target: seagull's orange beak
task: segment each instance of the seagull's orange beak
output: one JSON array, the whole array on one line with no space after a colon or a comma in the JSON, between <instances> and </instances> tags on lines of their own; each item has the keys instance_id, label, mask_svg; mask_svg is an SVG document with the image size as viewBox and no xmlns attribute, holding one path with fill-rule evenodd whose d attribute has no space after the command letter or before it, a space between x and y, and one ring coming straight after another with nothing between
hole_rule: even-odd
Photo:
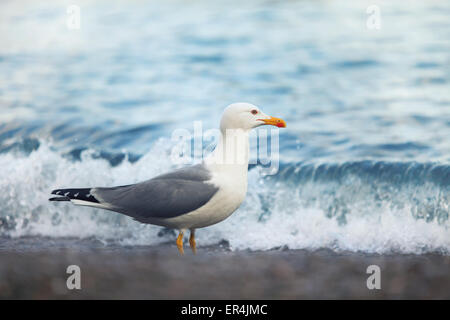
<instances>
[{"instance_id":1,"label":"seagull's orange beak","mask_svg":"<svg viewBox=\"0 0 450 320\"><path fill-rule=\"evenodd\" d=\"M286 125L285 121L279 118L273 117L271 116L267 119L257 119L263 121L265 125L271 125L276 126L280 128L285 128L286 126Z\"/></svg>"}]
</instances>

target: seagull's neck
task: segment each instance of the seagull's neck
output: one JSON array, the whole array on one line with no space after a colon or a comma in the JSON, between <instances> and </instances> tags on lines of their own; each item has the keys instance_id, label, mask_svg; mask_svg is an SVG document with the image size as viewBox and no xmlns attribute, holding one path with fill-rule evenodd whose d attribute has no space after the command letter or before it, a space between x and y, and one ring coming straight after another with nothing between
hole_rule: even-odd
<instances>
[{"instance_id":1,"label":"seagull's neck","mask_svg":"<svg viewBox=\"0 0 450 320\"><path fill-rule=\"evenodd\" d=\"M205 163L211 168L215 170L226 172L243 174L245 170L245 178L247 174L249 158L249 130L227 130L222 130L217 147L211 155L205 159Z\"/></svg>"}]
</instances>

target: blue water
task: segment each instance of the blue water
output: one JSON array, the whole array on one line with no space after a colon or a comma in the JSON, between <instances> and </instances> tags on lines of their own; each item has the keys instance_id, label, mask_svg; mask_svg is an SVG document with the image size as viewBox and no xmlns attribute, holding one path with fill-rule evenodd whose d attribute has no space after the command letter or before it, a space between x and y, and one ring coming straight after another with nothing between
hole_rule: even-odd
<instances>
[{"instance_id":1,"label":"blue water","mask_svg":"<svg viewBox=\"0 0 450 320\"><path fill-rule=\"evenodd\" d=\"M47 203L48 191L56 187L77 187L125 184L144 180L173 167L170 160L172 130L183 128L193 130L193 121L202 121L204 129L216 128L224 106L232 102L245 101L256 104L267 113L284 118L289 126L280 132L280 168L278 174L265 177L258 166L250 168L249 195L242 207L225 222L198 232L199 244L215 244L226 239L232 249L317 248L371 252L450 252L450 30L450 3L445 1L378 1L382 22L380 31L366 28L367 8L373 2L355 1L170 1L104 1L80 2L81 26L80 30L69 30L66 25L66 5L58 1L45 2L13 1L0 3L0 206L0 236L90 237L127 244L156 244L173 239L170 235L162 235L157 227L141 225L128 218L100 210Z\"/></svg>"}]
</instances>

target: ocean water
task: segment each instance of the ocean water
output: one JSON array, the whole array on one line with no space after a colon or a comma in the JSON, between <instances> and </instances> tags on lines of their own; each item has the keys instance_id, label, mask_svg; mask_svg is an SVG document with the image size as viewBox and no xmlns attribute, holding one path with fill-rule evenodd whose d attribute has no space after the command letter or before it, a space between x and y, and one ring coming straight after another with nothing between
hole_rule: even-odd
<instances>
[{"instance_id":1,"label":"ocean water","mask_svg":"<svg viewBox=\"0 0 450 320\"><path fill-rule=\"evenodd\" d=\"M57 1L1 1L0 11L0 237L36 237L36 243L45 242L45 238L90 238L122 245L153 245L174 240L174 234L108 211L48 202L49 192L56 187L110 186L137 182L174 168L170 154L174 144L170 136L175 129L193 130L193 121L201 121L205 130L217 127L222 109L231 102L246 101L260 106L266 113L284 118L289 126L279 132L280 164L277 174L266 176L259 165L250 167L248 196L240 209L224 222L197 232L199 246L227 243L232 250L307 249L327 248L372 253L450 253L450 8L447 1L202 1L76 1L80 8L80 29L72 30L67 27L67 7L73 2ZM378 4L381 16L381 28L377 30L367 28L367 7Z\"/></svg>"}]
</instances>

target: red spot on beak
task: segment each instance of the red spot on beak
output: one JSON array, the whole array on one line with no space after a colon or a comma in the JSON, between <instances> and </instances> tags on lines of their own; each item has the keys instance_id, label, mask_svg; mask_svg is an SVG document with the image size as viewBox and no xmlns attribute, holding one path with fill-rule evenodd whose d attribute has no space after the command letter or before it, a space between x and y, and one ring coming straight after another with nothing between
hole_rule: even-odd
<instances>
[{"instance_id":1,"label":"red spot on beak","mask_svg":"<svg viewBox=\"0 0 450 320\"><path fill-rule=\"evenodd\" d=\"M258 119L262 121L267 125L271 125L276 126L280 128L285 128L286 126L286 125L285 121L279 118L273 117L268 118L270 119Z\"/></svg>"}]
</instances>

